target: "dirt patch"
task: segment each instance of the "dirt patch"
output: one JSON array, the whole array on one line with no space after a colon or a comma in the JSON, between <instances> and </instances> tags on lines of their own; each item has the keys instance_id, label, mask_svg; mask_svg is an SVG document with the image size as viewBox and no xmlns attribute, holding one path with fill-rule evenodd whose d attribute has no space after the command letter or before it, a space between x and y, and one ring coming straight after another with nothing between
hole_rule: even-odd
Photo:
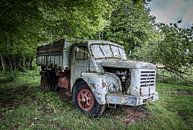
<instances>
[{"instance_id":1,"label":"dirt patch","mask_svg":"<svg viewBox=\"0 0 193 130\"><path fill-rule=\"evenodd\" d=\"M123 111L121 115L117 115L115 118L122 121L123 123L128 124L137 122L141 120L149 119L150 117L150 111L149 113L148 109L144 108L144 106L132 107L122 106L122 108L121 108Z\"/></svg>"},{"instance_id":2,"label":"dirt patch","mask_svg":"<svg viewBox=\"0 0 193 130\"><path fill-rule=\"evenodd\" d=\"M31 96L33 92L29 86L21 86L17 88L2 88L0 92L0 121L3 118L4 114L7 110L14 109L19 106L23 104L25 104L29 102L26 99L27 96Z\"/></svg>"},{"instance_id":3,"label":"dirt patch","mask_svg":"<svg viewBox=\"0 0 193 130\"><path fill-rule=\"evenodd\" d=\"M23 95L21 96L26 95L27 86L22 86L22 87L11 89L7 89L3 90L0 94L0 106L3 107L12 107L16 106L21 102L18 102L17 97L17 96L21 95Z\"/></svg>"},{"instance_id":4,"label":"dirt patch","mask_svg":"<svg viewBox=\"0 0 193 130\"><path fill-rule=\"evenodd\" d=\"M174 91L173 94L180 95L188 95L193 96L193 92L189 90L178 89Z\"/></svg>"}]
</instances>

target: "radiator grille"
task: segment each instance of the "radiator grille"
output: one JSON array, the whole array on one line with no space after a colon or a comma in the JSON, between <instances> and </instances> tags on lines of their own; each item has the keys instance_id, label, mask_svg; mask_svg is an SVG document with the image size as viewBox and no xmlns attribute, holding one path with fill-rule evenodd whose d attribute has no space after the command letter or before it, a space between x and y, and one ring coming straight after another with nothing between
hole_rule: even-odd
<instances>
[{"instance_id":1,"label":"radiator grille","mask_svg":"<svg viewBox=\"0 0 193 130\"><path fill-rule=\"evenodd\" d=\"M141 71L140 80L140 85L141 87L154 86L155 84L155 71Z\"/></svg>"}]
</instances>

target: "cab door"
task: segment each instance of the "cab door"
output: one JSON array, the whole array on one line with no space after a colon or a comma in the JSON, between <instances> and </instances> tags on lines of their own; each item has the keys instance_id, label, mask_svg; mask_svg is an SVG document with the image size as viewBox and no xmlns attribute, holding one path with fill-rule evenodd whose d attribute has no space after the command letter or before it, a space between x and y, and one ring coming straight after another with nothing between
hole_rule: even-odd
<instances>
[{"instance_id":1,"label":"cab door","mask_svg":"<svg viewBox=\"0 0 193 130\"><path fill-rule=\"evenodd\" d=\"M72 51L73 51L73 53L71 63L71 83L72 87L73 85L77 79L81 77L82 75L82 73L87 72L88 72L89 68L89 58L88 54L89 54L87 46L75 46Z\"/></svg>"}]
</instances>

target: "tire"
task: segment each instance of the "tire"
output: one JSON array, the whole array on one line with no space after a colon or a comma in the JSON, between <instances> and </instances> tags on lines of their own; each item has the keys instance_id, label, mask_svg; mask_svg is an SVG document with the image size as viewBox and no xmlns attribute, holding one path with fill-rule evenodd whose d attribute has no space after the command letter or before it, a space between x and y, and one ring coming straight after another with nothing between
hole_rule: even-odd
<instances>
[{"instance_id":1,"label":"tire","mask_svg":"<svg viewBox=\"0 0 193 130\"><path fill-rule=\"evenodd\" d=\"M58 93L60 92L60 87L56 84L54 88L54 91Z\"/></svg>"},{"instance_id":2,"label":"tire","mask_svg":"<svg viewBox=\"0 0 193 130\"><path fill-rule=\"evenodd\" d=\"M96 100L93 94L86 83L82 81L81 81L77 83L74 87L73 91L72 100L74 107L79 109L79 110L87 115L92 116L98 116L102 114L105 109L106 106L104 105L100 105Z\"/></svg>"},{"instance_id":3,"label":"tire","mask_svg":"<svg viewBox=\"0 0 193 130\"><path fill-rule=\"evenodd\" d=\"M45 74L41 76L41 90L45 91L49 91L50 90L50 86L45 75Z\"/></svg>"}]
</instances>

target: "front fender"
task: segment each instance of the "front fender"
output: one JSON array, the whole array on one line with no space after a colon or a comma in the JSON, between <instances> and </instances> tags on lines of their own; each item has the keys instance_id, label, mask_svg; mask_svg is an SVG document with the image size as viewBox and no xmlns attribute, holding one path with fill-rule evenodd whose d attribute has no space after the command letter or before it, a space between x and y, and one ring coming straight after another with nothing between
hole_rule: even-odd
<instances>
[{"instance_id":1,"label":"front fender","mask_svg":"<svg viewBox=\"0 0 193 130\"><path fill-rule=\"evenodd\" d=\"M120 87L121 83L120 80L115 75L106 73L105 74L93 73L82 73L82 74L81 78L87 83L95 97L95 98L99 104L103 105L106 104L106 94L109 93L108 88L108 84L112 83L116 86L118 92L120 90L121 92L121 85Z\"/></svg>"}]
</instances>

